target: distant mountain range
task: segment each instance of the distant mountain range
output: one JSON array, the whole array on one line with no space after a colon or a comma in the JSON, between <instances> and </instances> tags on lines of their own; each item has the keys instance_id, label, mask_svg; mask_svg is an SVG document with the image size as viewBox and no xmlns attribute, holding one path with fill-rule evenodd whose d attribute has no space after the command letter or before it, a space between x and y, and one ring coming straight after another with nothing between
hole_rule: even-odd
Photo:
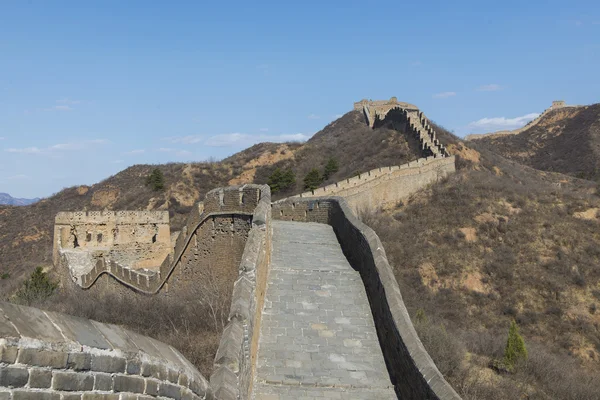
<instances>
[{"instance_id":1,"label":"distant mountain range","mask_svg":"<svg viewBox=\"0 0 600 400\"><path fill-rule=\"evenodd\" d=\"M6 205L23 206L32 204L40 200L39 198L31 199L18 198L14 198L8 194L6 193L0 193L0 205Z\"/></svg>"}]
</instances>

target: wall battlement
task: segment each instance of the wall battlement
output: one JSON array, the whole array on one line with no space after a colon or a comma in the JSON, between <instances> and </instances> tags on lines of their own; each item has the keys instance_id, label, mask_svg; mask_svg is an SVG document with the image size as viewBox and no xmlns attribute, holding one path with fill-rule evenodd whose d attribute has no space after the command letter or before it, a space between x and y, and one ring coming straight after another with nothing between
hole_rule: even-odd
<instances>
[{"instance_id":1,"label":"wall battlement","mask_svg":"<svg viewBox=\"0 0 600 400\"><path fill-rule=\"evenodd\" d=\"M168 211L77 211L75 212L58 212L55 218L55 223L62 224L87 223L104 223L113 222L117 224L148 223L169 223L169 216Z\"/></svg>"},{"instance_id":2,"label":"wall battlement","mask_svg":"<svg viewBox=\"0 0 600 400\"><path fill-rule=\"evenodd\" d=\"M398 102L397 97L393 97L389 100L368 100L364 99L354 103L354 110L363 111L369 127L373 128L382 123L389 122L395 127L399 124L406 130L420 140L422 155L426 157L430 155L438 157L444 157L448 155L447 151L438 139L435 131L423 113L415 105L404 102Z\"/></svg>"},{"instance_id":3,"label":"wall battlement","mask_svg":"<svg viewBox=\"0 0 600 400\"><path fill-rule=\"evenodd\" d=\"M351 178L288 198L289 199L300 199L325 196L342 196L354 210L371 209L392 205L427 185L455 171L455 156L436 158L432 156L398 166L394 166L379 168L363 173Z\"/></svg>"}]
</instances>

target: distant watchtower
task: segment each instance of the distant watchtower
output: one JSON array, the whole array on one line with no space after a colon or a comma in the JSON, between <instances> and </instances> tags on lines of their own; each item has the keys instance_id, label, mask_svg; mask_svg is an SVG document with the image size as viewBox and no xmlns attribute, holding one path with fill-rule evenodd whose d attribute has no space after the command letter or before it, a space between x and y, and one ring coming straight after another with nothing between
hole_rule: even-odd
<instances>
[{"instance_id":1,"label":"distant watchtower","mask_svg":"<svg viewBox=\"0 0 600 400\"><path fill-rule=\"evenodd\" d=\"M557 100L559 101L553 101L552 104L551 108L553 109L558 108L565 107L566 105L565 101L561 100Z\"/></svg>"}]
</instances>

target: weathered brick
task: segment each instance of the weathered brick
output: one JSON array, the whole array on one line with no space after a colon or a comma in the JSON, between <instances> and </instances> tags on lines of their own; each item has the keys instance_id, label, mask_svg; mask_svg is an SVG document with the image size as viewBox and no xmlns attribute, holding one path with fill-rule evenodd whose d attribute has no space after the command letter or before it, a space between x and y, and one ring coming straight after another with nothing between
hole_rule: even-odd
<instances>
[{"instance_id":1,"label":"weathered brick","mask_svg":"<svg viewBox=\"0 0 600 400\"><path fill-rule=\"evenodd\" d=\"M20 349L17 361L22 364L37 366L57 368L66 368L68 355L65 353L46 350L27 348L29 349Z\"/></svg>"},{"instance_id":2,"label":"weathered brick","mask_svg":"<svg viewBox=\"0 0 600 400\"><path fill-rule=\"evenodd\" d=\"M167 369L167 379L171 382L177 384L178 382L179 376L179 372L171 369Z\"/></svg>"},{"instance_id":3,"label":"weathered brick","mask_svg":"<svg viewBox=\"0 0 600 400\"><path fill-rule=\"evenodd\" d=\"M118 375L114 377L114 392L125 392L140 393L144 393L144 389L145 385L144 379L140 377Z\"/></svg>"},{"instance_id":4,"label":"weathered brick","mask_svg":"<svg viewBox=\"0 0 600 400\"><path fill-rule=\"evenodd\" d=\"M146 379L146 383L145 394L156 396L158 395L158 382L155 381L150 379Z\"/></svg>"},{"instance_id":5,"label":"weathered brick","mask_svg":"<svg viewBox=\"0 0 600 400\"><path fill-rule=\"evenodd\" d=\"M48 369L34 368L30 369L29 384L29 388L49 388L51 384L52 378L52 371Z\"/></svg>"},{"instance_id":6,"label":"weathered brick","mask_svg":"<svg viewBox=\"0 0 600 400\"><path fill-rule=\"evenodd\" d=\"M158 365L147 363L143 363L141 367L141 374L146 377L149 377L160 378L160 369Z\"/></svg>"},{"instance_id":7,"label":"weathered brick","mask_svg":"<svg viewBox=\"0 0 600 400\"><path fill-rule=\"evenodd\" d=\"M11 392L5 391L0 391L0 400L11 400Z\"/></svg>"},{"instance_id":8,"label":"weathered brick","mask_svg":"<svg viewBox=\"0 0 600 400\"><path fill-rule=\"evenodd\" d=\"M138 395L136 394L124 392L120 394L120 400L138 400Z\"/></svg>"},{"instance_id":9,"label":"weathered brick","mask_svg":"<svg viewBox=\"0 0 600 400\"><path fill-rule=\"evenodd\" d=\"M79 371L90 370L91 368L91 355L87 353L69 353L67 363L67 368L72 369Z\"/></svg>"},{"instance_id":10,"label":"weathered brick","mask_svg":"<svg viewBox=\"0 0 600 400\"><path fill-rule=\"evenodd\" d=\"M15 362L17 358L18 350L18 348L14 346L9 346L1 345L0 348L0 362L8 363L11 364Z\"/></svg>"},{"instance_id":11,"label":"weathered brick","mask_svg":"<svg viewBox=\"0 0 600 400\"><path fill-rule=\"evenodd\" d=\"M188 387L189 380L188 376L184 373L180 373L182 374L179 374L179 379L177 383L181 386Z\"/></svg>"},{"instance_id":12,"label":"weathered brick","mask_svg":"<svg viewBox=\"0 0 600 400\"><path fill-rule=\"evenodd\" d=\"M0 365L0 386L9 387L22 387L26 385L28 381L29 374L27 369L13 366L4 367Z\"/></svg>"},{"instance_id":13,"label":"weathered brick","mask_svg":"<svg viewBox=\"0 0 600 400\"><path fill-rule=\"evenodd\" d=\"M82 396L82 394L80 393L61 393L61 400L81 400Z\"/></svg>"},{"instance_id":14,"label":"weathered brick","mask_svg":"<svg viewBox=\"0 0 600 400\"><path fill-rule=\"evenodd\" d=\"M121 373L125 372L126 362L124 358L107 356L103 355L92 355L91 369L95 371L105 372L110 373Z\"/></svg>"},{"instance_id":15,"label":"weathered brick","mask_svg":"<svg viewBox=\"0 0 600 400\"><path fill-rule=\"evenodd\" d=\"M94 383L94 375L74 372L53 371L52 389L64 391L89 391L93 389Z\"/></svg>"},{"instance_id":16,"label":"weathered brick","mask_svg":"<svg viewBox=\"0 0 600 400\"><path fill-rule=\"evenodd\" d=\"M98 373L94 373L95 381L94 386L94 390L107 391L112 391L113 387L113 376L110 374Z\"/></svg>"},{"instance_id":17,"label":"weathered brick","mask_svg":"<svg viewBox=\"0 0 600 400\"><path fill-rule=\"evenodd\" d=\"M126 367L126 371L128 374L135 375L139 375L141 371L141 362L138 360L134 359L130 359L128 360L127 361Z\"/></svg>"},{"instance_id":18,"label":"weathered brick","mask_svg":"<svg viewBox=\"0 0 600 400\"><path fill-rule=\"evenodd\" d=\"M91 393L84 393L82 397L82 400L119 400L119 394L111 394Z\"/></svg>"},{"instance_id":19,"label":"weathered brick","mask_svg":"<svg viewBox=\"0 0 600 400\"><path fill-rule=\"evenodd\" d=\"M176 400L180 400L181 398L182 391L180 386L175 385L167 383L161 383L159 387L159 395L163 397L166 397L171 398Z\"/></svg>"},{"instance_id":20,"label":"weathered brick","mask_svg":"<svg viewBox=\"0 0 600 400\"><path fill-rule=\"evenodd\" d=\"M55 392L45 391L40 391L18 390L13 391L13 400L60 400L60 394Z\"/></svg>"}]
</instances>

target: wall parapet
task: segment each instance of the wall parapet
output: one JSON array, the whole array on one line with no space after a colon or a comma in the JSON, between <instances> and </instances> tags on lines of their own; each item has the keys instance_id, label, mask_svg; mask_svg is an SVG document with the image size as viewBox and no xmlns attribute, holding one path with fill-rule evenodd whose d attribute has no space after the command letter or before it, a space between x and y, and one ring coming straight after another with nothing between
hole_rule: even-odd
<instances>
[{"instance_id":1,"label":"wall parapet","mask_svg":"<svg viewBox=\"0 0 600 400\"><path fill-rule=\"evenodd\" d=\"M168 255L162 262L156 271L144 269L133 269L107 257L94 258L93 266L90 270L80 275L72 276L73 280L83 289L89 289L98 279L101 275L106 274L111 276L122 284L139 292L147 294L156 294L165 284L181 260L186 248L190 243L197 229L213 217L225 215L254 215L255 211L260 204L262 194L265 190L265 185L247 185L213 189L207 193L203 202L198 203L192 208L185 225L177 238L172 254ZM70 268L68 257L63 251L59 251L59 268ZM55 238L55 242L59 239Z\"/></svg>"},{"instance_id":2,"label":"wall parapet","mask_svg":"<svg viewBox=\"0 0 600 400\"><path fill-rule=\"evenodd\" d=\"M265 185L261 187L261 197L253 215L252 224L239 267L239 275L234 285L228 323L224 330L215 358L214 371L210 378L210 382L216 398L225 400L248 399L251 391L254 373L261 319L261 312L263 305L267 282L268 269L270 258L271 228L271 198L269 186Z\"/></svg>"},{"instance_id":3,"label":"wall parapet","mask_svg":"<svg viewBox=\"0 0 600 400\"><path fill-rule=\"evenodd\" d=\"M333 227L345 255L353 267L359 271L368 295L380 343L389 373L399 398L413 400L427 399L444 400L457 400L461 398L446 381L423 346L414 328L402 298L399 287L380 240L375 232L356 217L345 200L339 197L321 197L310 199L292 198L272 204L274 219L326 223Z\"/></svg>"},{"instance_id":4,"label":"wall parapet","mask_svg":"<svg viewBox=\"0 0 600 400\"><path fill-rule=\"evenodd\" d=\"M213 398L208 382L192 364L174 348L157 340L115 326L53 312L47 312L34 308L0 302L0 398L9 400L32 399L48 399L91 400L95 399L118 400L120 395L130 398L158 396L175 400L187 399L194 400Z\"/></svg>"},{"instance_id":5,"label":"wall parapet","mask_svg":"<svg viewBox=\"0 0 600 400\"><path fill-rule=\"evenodd\" d=\"M378 168L341 181L294 196L289 197L289 199L300 199L327 196L341 196L356 210L383 206L387 204L396 202L406 197L417 190L455 171L455 157L451 156L442 158L430 156L398 166L394 166Z\"/></svg>"},{"instance_id":6,"label":"wall parapet","mask_svg":"<svg viewBox=\"0 0 600 400\"><path fill-rule=\"evenodd\" d=\"M58 212L55 218L55 223L60 224L70 224L86 222L91 223L102 223L106 222L127 223L169 223L169 215L168 211L108 211L88 211Z\"/></svg>"}]
</instances>

